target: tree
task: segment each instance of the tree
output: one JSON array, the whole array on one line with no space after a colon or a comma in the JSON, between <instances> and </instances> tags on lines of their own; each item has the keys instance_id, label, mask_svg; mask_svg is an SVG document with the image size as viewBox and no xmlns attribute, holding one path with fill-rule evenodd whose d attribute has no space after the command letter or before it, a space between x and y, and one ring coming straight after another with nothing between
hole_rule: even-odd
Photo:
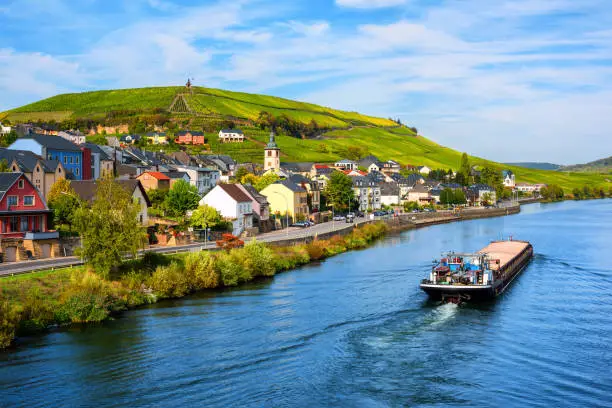
<instances>
[{"instance_id":1,"label":"tree","mask_svg":"<svg viewBox=\"0 0 612 408\"><path fill-rule=\"evenodd\" d=\"M453 200L454 204L464 204L467 202L465 194L463 190L461 189L455 189L453 195Z\"/></svg>"},{"instance_id":2,"label":"tree","mask_svg":"<svg viewBox=\"0 0 612 408\"><path fill-rule=\"evenodd\" d=\"M48 196L48 206L53 211L54 219L54 224L58 226L63 224L67 224L71 230L72 228L74 215L83 204L81 200L71 187L69 183L66 184L67 180L62 179L54 183ZM53 191L55 186L58 185L55 191Z\"/></svg>"},{"instance_id":3,"label":"tree","mask_svg":"<svg viewBox=\"0 0 612 408\"><path fill-rule=\"evenodd\" d=\"M238 183L242 183L242 178L249 174L248 170L244 167L240 167L236 170L235 177L235 178Z\"/></svg>"},{"instance_id":4,"label":"tree","mask_svg":"<svg viewBox=\"0 0 612 408\"><path fill-rule=\"evenodd\" d=\"M6 159L1 159L0 162L0 172L9 172L10 170L9 165Z\"/></svg>"},{"instance_id":5,"label":"tree","mask_svg":"<svg viewBox=\"0 0 612 408\"><path fill-rule=\"evenodd\" d=\"M184 216L186 212L197 208L201 197L199 196L197 188L184 180L178 180L169 191L165 200L165 203L169 213L174 216Z\"/></svg>"},{"instance_id":6,"label":"tree","mask_svg":"<svg viewBox=\"0 0 612 408\"><path fill-rule=\"evenodd\" d=\"M241 178L240 183L243 184L251 184L249 185L255 186L259 180L261 178L252 173L249 173L247 174Z\"/></svg>"},{"instance_id":7,"label":"tree","mask_svg":"<svg viewBox=\"0 0 612 408\"><path fill-rule=\"evenodd\" d=\"M218 210L213 207L206 205L201 205L194 211L190 219L190 223L192 227L197 228L203 228L201 229L211 228L213 229L223 222L223 219L221 215Z\"/></svg>"},{"instance_id":8,"label":"tree","mask_svg":"<svg viewBox=\"0 0 612 408\"><path fill-rule=\"evenodd\" d=\"M0 146L5 147L9 146L17 140L18 136L18 135L14 129L7 134L4 134L0 136Z\"/></svg>"},{"instance_id":9,"label":"tree","mask_svg":"<svg viewBox=\"0 0 612 408\"><path fill-rule=\"evenodd\" d=\"M279 180L280 178L276 173L272 172L268 172L262 176L255 182L254 186L257 191L260 191L264 189L271 184Z\"/></svg>"},{"instance_id":10,"label":"tree","mask_svg":"<svg viewBox=\"0 0 612 408\"><path fill-rule=\"evenodd\" d=\"M216 241L216 245L221 249L228 251L232 249L242 247L244 246L244 242L237 237L229 233L227 233L222 235L222 239Z\"/></svg>"},{"instance_id":11,"label":"tree","mask_svg":"<svg viewBox=\"0 0 612 408\"><path fill-rule=\"evenodd\" d=\"M466 184L468 184L471 171L471 167L469 161L468 155L465 153L462 154L460 169L459 171L463 176L465 185Z\"/></svg>"},{"instance_id":12,"label":"tree","mask_svg":"<svg viewBox=\"0 0 612 408\"><path fill-rule=\"evenodd\" d=\"M341 172L333 172L323 192L326 199L326 203L333 206L336 210L348 207L354 199L354 195L351 177Z\"/></svg>"},{"instance_id":13,"label":"tree","mask_svg":"<svg viewBox=\"0 0 612 408\"><path fill-rule=\"evenodd\" d=\"M440 203L444 205L453 204L454 202L454 196L453 192L450 188L446 188L441 191L440 196Z\"/></svg>"},{"instance_id":14,"label":"tree","mask_svg":"<svg viewBox=\"0 0 612 408\"><path fill-rule=\"evenodd\" d=\"M140 206L134 202L131 194L118 183L112 179L103 179L97 183L97 189L91 209L83 205L74 213L74 223L81 236L82 246L80 253L96 272L107 277L110 271L121 264L123 256L128 253L134 256L146 241L146 232L140 224L138 218Z\"/></svg>"},{"instance_id":15,"label":"tree","mask_svg":"<svg viewBox=\"0 0 612 408\"><path fill-rule=\"evenodd\" d=\"M488 206L492 204L493 198L491 193L484 193L481 199L481 205L486 206Z\"/></svg>"}]
</instances>

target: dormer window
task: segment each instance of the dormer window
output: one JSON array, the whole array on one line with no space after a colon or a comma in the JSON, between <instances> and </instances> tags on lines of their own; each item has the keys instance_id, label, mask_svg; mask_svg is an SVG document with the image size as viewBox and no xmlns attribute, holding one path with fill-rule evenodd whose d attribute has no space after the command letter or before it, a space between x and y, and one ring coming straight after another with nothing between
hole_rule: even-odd
<instances>
[{"instance_id":1,"label":"dormer window","mask_svg":"<svg viewBox=\"0 0 612 408\"><path fill-rule=\"evenodd\" d=\"M25 184L24 180L19 180L18 184L18 188L21 189L23 189L25 185Z\"/></svg>"}]
</instances>

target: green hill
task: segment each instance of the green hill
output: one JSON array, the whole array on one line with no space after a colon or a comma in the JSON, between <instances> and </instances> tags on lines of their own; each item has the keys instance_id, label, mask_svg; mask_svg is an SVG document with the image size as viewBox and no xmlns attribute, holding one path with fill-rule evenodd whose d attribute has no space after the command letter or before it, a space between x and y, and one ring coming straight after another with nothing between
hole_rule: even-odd
<instances>
[{"instance_id":1,"label":"green hill","mask_svg":"<svg viewBox=\"0 0 612 408\"><path fill-rule=\"evenodd\" d=\"M215 133L208 134L212 152L229 154L240 161L261 162L263 145L267 142L268 133L252 125L263 110L277 117L283 115L299 123L308 124L313 120L328 131L313 139L304 139L283 135L278 136L277 141L282 150L282 161L308 161L329 162L345 157L357 148L362 155L373 154L383 160L392 159L404 165L426 165L432 168L458 169L460 161L461 152L440 145L390 120L320 106L276 97L196 87L189 91L184 87L159 87L100 91L59 95L1 113L0 120L7 119L12 122L82 120L107 122L111 119L118 123L160 115L184 128L202 129L209 122L232 120L244 130L248 140L242 144L219 144ZM560 184L566 191L586 185L607 187L611 184L603 174L550 171L502 164L472 157L472 164L493 166L498 169L510 169L515 173L517 182Z\"/></svg>"},{"instance_id":2,"label":"green hill","mask_svg":"<svg viewBox=\"0 0 612 408\"><path fill-rule=\"evenodd\" d=\"M580 164L567 166L563 166L558 170L564 172L568 171L581 172L611 173L612 173L612 156L609 157L594 161L584 164Z\"/></svg>"},{"instance_id":3,"label":"green hill","mask_svg":"<svg viewBox=\"0 0 612 408\"><path fill-rule=\"evenodd\" d=\"M543 170L556 170L560 168L561 166L556 164L544 162L516 162L512 163L506 163L504 164L509 165L527 168Z\"/></svg>"}]
</instances>

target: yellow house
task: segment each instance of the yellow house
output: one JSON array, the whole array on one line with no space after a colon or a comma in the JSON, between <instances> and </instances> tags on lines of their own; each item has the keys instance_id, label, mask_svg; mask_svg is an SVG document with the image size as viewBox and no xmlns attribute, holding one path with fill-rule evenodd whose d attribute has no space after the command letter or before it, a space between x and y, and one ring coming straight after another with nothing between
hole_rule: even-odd
<instances>
[{"instance_id":1,"label":"yellow house","mask_svg":"<svg viewBox=\"0 0 612 408\"><path fill-rule=\"evenodd\" d=\"M144 135L144 136L149 142L151 144L168 144L166 133L162 132L161 133L153 132L149 132Z\"/></svg>"},{"instance_id":2,"label":"yellow house","mask_svg":"<svg viewBox=\"0 0 612 408\"><path fill-rule=\"evenodd\" d=\"M288 180L280 180L263 189L260 193L266 197L270 206L270 214L279 213L284 214L287 212L290 217L301 216L308 217L308 205L307 200L308 192L300 186Z\"/></svg>"}]
</instances>

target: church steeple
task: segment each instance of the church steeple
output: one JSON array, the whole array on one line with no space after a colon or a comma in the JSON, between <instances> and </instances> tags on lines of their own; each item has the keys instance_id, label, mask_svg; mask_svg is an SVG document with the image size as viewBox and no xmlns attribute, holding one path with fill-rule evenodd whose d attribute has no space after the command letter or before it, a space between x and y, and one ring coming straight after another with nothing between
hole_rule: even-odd
<instances>
[{"instance_id":1,"label":"church steeple","mask_svg":"<svg viewBox=\"0 0 612 408\"><path fill-rule=\"evenodd\" d=\"M280 149L277 145L275 141L275 133L273 128L270 133L269 141L264 151L264 171L273 170L271 171L278 172L280 169Z\"/></svg>"}]
</instances>

